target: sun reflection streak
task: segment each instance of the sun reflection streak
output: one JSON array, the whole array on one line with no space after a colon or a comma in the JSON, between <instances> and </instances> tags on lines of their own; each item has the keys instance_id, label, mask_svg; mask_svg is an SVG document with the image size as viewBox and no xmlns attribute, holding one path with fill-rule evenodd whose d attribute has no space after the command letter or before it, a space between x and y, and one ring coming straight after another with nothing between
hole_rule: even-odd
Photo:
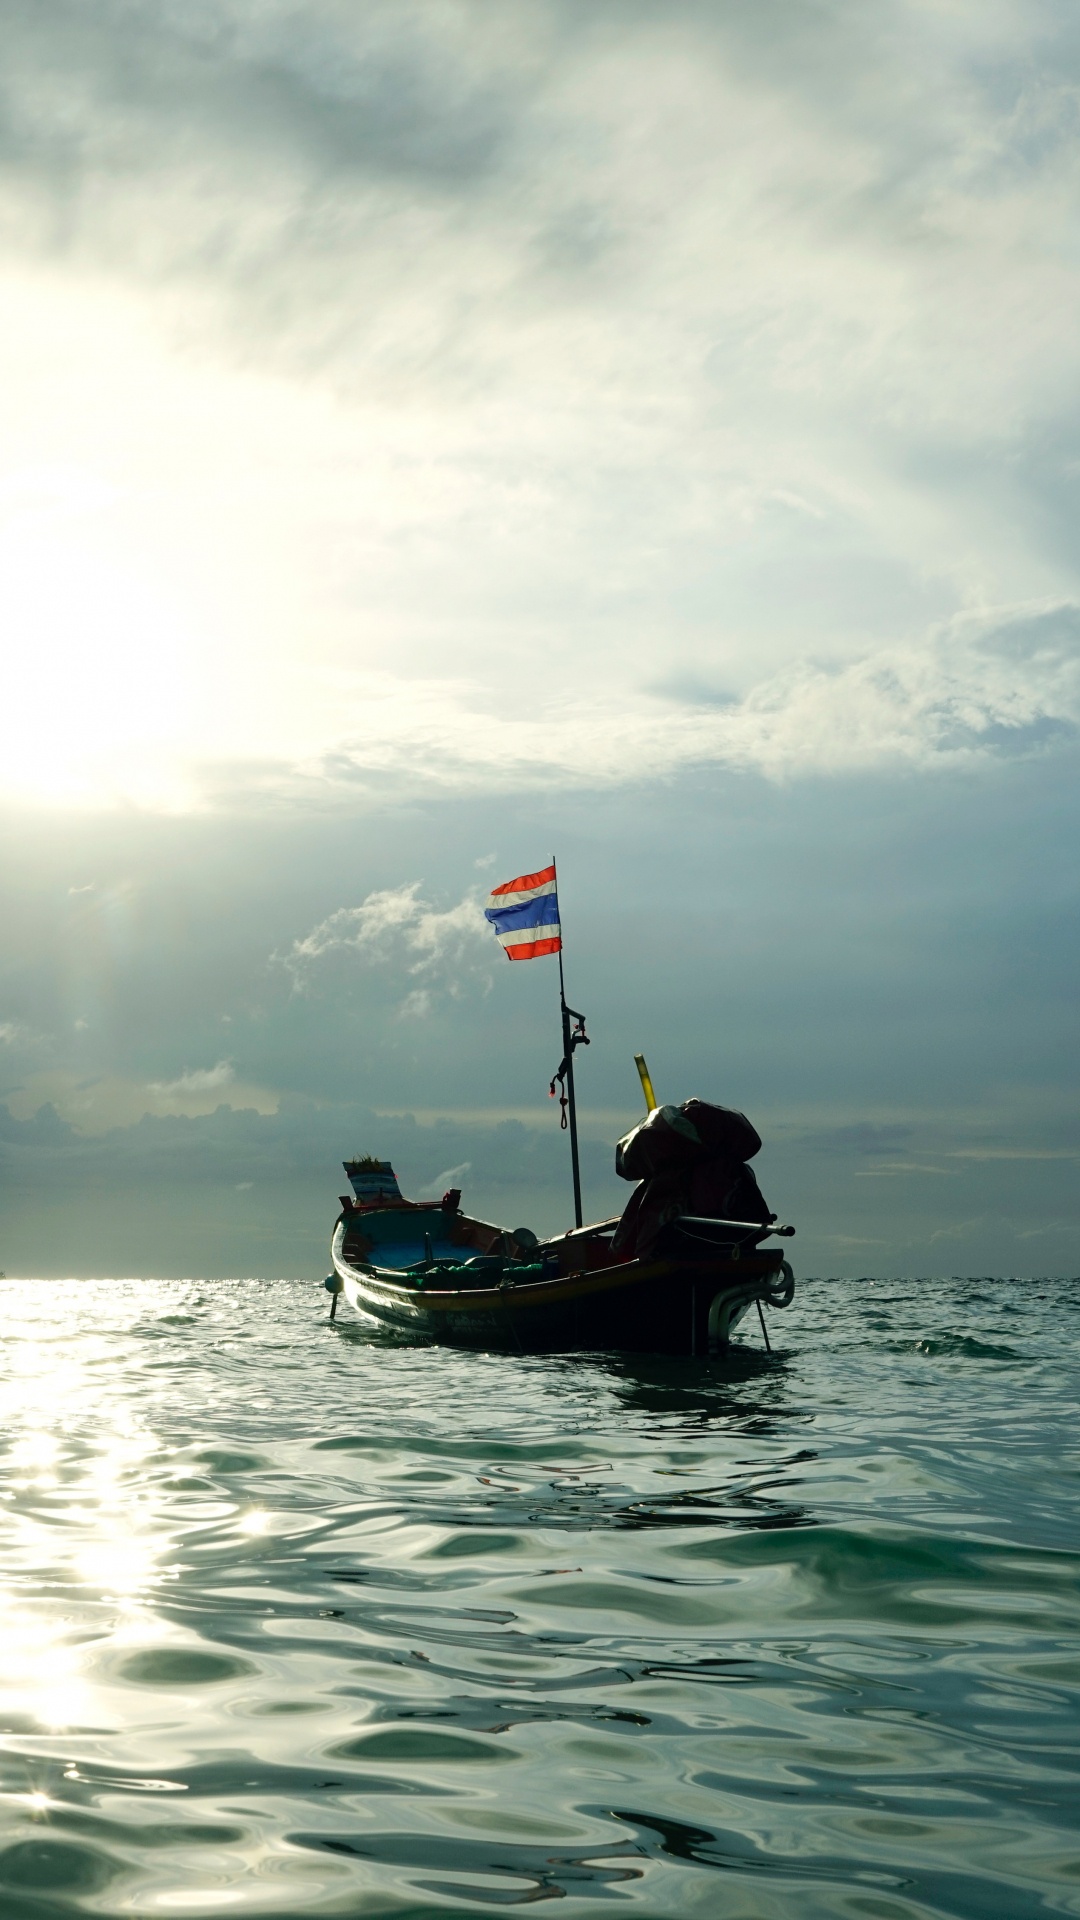
<instances>
[{"instance_id":1,"label":"sun reflection streak","mask_svg":"<svg viewBox=\"0 0 1080 1920\"><path fill-rule=\"evenodd\" d=\"M98 1367L103 1345L90 1318L78 1341L58 1343L50 1323L62 1306L55 1293L35 1289L24 1319L10 1313L5 1388L0 1399L0 1469L8 1536L0 1587L0 1711L51 1730L108 1720L92 1668L103 1644L127 1637L162 1574L162 1561L175 1542L164 1526L149 1464L162 1445L129 1404L111 1399L108 1373ZM28 1587L38 1596L32 1610L26 1601Z\"/></svg>"},{"instance_id":2,"label":"sun reflection streak","mask_svg":"<svg viewBox=\"0 0 1080 1920\"><path fill-rule=\"evenodd\" d=\"M71 1623L54 1619L47 1613L30 1613L0 1596L0 1710L5 1717L26 1716L53 1730L77 1723L85 1715L88 1690L80 1675L81 1649L65 1642L63 1635Z\"/></svg>"}]
</instances>

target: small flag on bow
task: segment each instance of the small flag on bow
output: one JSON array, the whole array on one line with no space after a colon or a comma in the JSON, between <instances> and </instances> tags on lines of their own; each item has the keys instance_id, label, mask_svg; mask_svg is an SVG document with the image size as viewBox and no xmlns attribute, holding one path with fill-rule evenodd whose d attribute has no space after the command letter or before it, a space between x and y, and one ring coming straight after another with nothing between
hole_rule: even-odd
<instances>
[{"instance_id":1,"label":"small flag on bow","mask_svg":"<svg viewBox=\"0 0 1080 1920\"><path fill-rule=\"evenodd\" d=\"M553 864L537 872L514 879L492 890L485 913L509 960L525 960L560 952L562 946L556 883L556 868Z\"/></svg>"}]
</instances>

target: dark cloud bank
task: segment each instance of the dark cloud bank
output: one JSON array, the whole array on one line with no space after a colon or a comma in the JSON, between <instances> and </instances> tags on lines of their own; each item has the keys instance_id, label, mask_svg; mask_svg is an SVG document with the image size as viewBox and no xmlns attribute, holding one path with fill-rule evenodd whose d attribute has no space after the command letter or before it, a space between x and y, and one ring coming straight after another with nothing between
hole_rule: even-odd
<instances>
[{"instance_id":1,"label":"dark cloud bank","mask_svg":"<svg viewBox=\"0 0 1080 1920\"><path fill-rule=\"evenodd\" d=\"M392 1160L407 1193L432 1198L451 1180L481 1216L542 1231L570 1223L567 1148L556 1127L444 1120L426 1124L345 1104L328 1107L293 1097L273 1116L225 1108L197 1119L145 1117L137 1124L88 1139L46 1107L21 1124L0 1105L0 1167L5 1195L3 1251L8 1273L189 1275L322 1276L345 1153L374 1149ZM757 1166L771 1201L800 1224L792 1255L800 1271L889 1272L1011 1271L1023 1275L1060 1273L1077 1245L1076 1173L1080 1142L1074 1127L1072 1150L955 1150L947 1125L819 1128L777 1124ZM611 1144L590 1134L583 1141L583 1180L591 1217L619 1212L630 1190L614 1177Z\"/></svg>"},{"instance_id":2,"label":"dark cloud bank","mask_svg":"<svg viewBox=\"0 0 1080 1920\"><path fill-rule=\"evenodd\" d=\"M644 1046L662 1096L704 1095L747 1108L766 1137L760 1175L773 1206L796 1222L802 1271L1077 1271L1076 1089L1077 786L1071 761L1013 761L991 772L790 787L709 775L644 792L483 802L368 804L345 811L175 819L21 819L0 874L10 903L0 1020L8 1030L0 1097L23 1112L19 1088L61 1072L89 1093L111 1075L138 1089L230 1062L238 1084L267 1088L278 1114L231 1110L79 1134L48 1113L4 1124L0 1168L5 1200L1 1263L8 1271L319 1272L345 1155L362 1149L391 1155L414 1194L457 1166L470 1204L504 1222L554 1229L569 1215L565 1144L545 1090L558 1056L554 968L460 956L415 976L398 949L328 953L299 992L277 956L333 913L413 877L439 909L559 848L571 998L588 1012L594 1044L581 1066L587 1206L602 1216L626 1198L612 1171L612 1142L638 1111L632 1052ZM431 997L421 1018L401 1013L419 980ZM525 1108L538 1116L526 1125L483 1117Z\"/></svg>"}]
</instances>

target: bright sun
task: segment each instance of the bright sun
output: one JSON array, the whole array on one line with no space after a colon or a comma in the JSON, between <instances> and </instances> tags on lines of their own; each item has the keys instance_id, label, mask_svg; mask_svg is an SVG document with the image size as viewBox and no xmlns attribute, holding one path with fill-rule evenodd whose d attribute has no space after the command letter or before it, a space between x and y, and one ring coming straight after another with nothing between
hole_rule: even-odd
<instances>
[{"instance_id":1,"label":"bright sun","mask_svg":"<svg viewBox=\"0 0 1080 1920\"><path fill-rule=\"evenodd\" d=\"M187 666L192 644L166 586L136 553L118 548L107 489L78 474L49 474L30 484L24 475L17 499L10 498L0 541L0 593L7 659L0 729L0 784L10 792L46 801L85 803L122 794L156 804L182 801L176 764L179 749L193 728Z\"/></svg>"}]
</instances>

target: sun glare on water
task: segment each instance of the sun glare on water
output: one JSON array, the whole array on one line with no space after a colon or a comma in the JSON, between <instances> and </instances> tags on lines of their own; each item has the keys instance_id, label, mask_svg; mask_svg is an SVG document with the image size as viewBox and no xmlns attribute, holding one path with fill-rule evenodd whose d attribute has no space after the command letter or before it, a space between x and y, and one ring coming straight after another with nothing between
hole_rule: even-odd
<instances>
[{"instance_id":1,"label":"sun glare on water","mask_svg":"<svg viewBox=\"0 0 1080 1920\"><path fill-rule=\"evenodd\" d=\"M144 1603L158 1582L171 1539L146 1488L146 1464L160 1453L160 1441L123 1405L102 1396L99 1375L101 1348L91 1336L58 1360L56 1334L62 1309L57 1296L32 1301L9 1283L5 1297L7 1371L0 1397L0 1491L5 1528L5 1548L0 1576L0 1712L48 1730L68 1728L101 1718L100 1681L93 1668L101 1651L158 1630ZM36 1598L27 1600L29 1580L36 1583Z\"/></svg>"}]
</instances>

